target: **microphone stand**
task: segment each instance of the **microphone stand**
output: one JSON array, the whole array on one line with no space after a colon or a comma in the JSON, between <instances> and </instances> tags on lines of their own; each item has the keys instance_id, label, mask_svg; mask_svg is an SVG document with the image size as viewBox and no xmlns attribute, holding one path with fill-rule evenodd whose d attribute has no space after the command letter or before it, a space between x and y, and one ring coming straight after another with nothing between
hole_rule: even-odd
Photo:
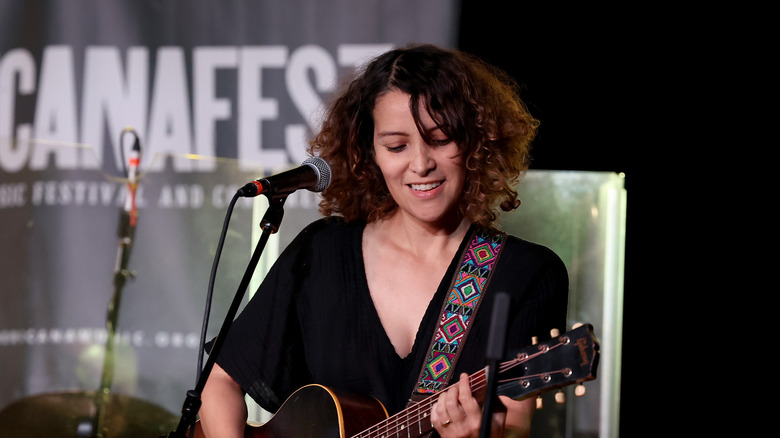
<instances>
[{"instance_id":1,"label":"microphone stand","mask_svg":"<svg viewBox=\"0 0 780 438\"><path fill-rule=\"evenodd\" d=\"M496 294L494 303L486 355L487 359L486 373L487 377L487 384L480 431L480 438L487 438L491 436L492 415L495 410L494 405L499 402L497 394L497 379L499 365L504 356L506 347L505 340L507 325L508 312L510 305L510 300L509 295L505 292L501 292Z\"/></svg>"},{"instance_id":2,"label":"microphone stand","mask_svg":"<svg viewBox=\"0 0 780 438\"><path fill-rule=\"evenodd\" d=\"M127 279L131 275L127 268L135 232L136 218L137 213L134 209L129 211L121 208L118 229L119 245L113 279L114 293L107 312L107 337L105 346L104 359L100 387L95 396L96 411L92 431L95 437L102 438L106 411L106 406L110 399L110 390L113 380L115 364L115 337L123 288Z\"/></svg>"},{"instance_id":3,"label":"microphone stand","mask_svg":"<svg viewBox=\"0 0 780 438\"><path fill-rule=\"evenodd\" d=\"M127 195L124 206L120 209L120 213L117 233L119 241L113 279L114 293L108 307L107 314L107 336L105 345L104 358L100 387L94 396L95 414L92 425L91 436L98 438L104 438L106 410L111 397L110 391L114 376L115 366L115 337L123 288L128 277L133 275L128 271L128 264L135 235L138 213L136 202L136 191L138 186L137 173L141 155L141 149L139 139L132 128L126 128L122 133L119 141L121 146L125 134L132 133L135 137L126 169L127 181L126 185ZM120 147L120 151L125 150Z\"/></svg>"},{"instance_id":4,"label":"microphone stand","mask_svg":"<svg viewBox=\"0 0 780 438\"><path fill-rule=\"evenodd\" d=\"M196 417L201 405L201 394L218 356L231 325L240 306L262 253L270 235L278 231L284 214L283 206L288 193L275 196L268 196L269 207L261 221L262 233L243 276L227 314L209 353L208 359L194 389L188 391L182 408L182 415L176 430L169 433L168 438L185 437L187 431L195 423Z\"/></svg>"}]
</instances>

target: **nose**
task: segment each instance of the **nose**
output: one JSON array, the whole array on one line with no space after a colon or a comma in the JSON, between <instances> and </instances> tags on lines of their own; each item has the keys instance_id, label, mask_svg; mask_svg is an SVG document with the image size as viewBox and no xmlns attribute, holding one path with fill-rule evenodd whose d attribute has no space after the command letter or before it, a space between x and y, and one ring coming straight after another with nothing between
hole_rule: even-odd
<instances>
[{"instance_id":1,"label":"nose","mask_svg":"<svg viewBox=\"0 0 780 438\"><path fill-rule=\"evenodd\" d=\"M422 144L417 144L414 148L413 156L411 157L410 168L414 173L421 175L425 175L431 171L436 167L436 162L432 154L429 146L423 142L419 142Z\"/></svg>"}]
</instances>

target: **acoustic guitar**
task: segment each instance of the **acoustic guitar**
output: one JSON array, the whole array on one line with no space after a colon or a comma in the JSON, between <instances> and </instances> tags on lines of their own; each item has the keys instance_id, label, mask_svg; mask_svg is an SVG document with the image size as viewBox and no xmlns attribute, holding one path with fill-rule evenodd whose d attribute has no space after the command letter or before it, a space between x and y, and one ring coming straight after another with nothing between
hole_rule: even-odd
<instances>
[{"instance_id":1,"label":"acoustic guitar","mask_svg":"<svg viewBox=\"0 0 780 438\"><path fill-rule=\"evenodd\" d=\"M413 438L422 436L434 429L430 421L431 407L438 397L429 397L390 417L381 402L373 398L345 393L322 385L312 384L300 388L290 396L268 422L261 425L246 425L245 438ZM584 324L562 335L555 336L546 342L529 346L521 350L510 360L501 363L498 368L497 393L519 401L544 392L595 379L599 356L599 345L591 325ZM469 377L473 396L481 403L485 399L487 382L487 367ZM194 437L206 438L197 422Z\"/></svg>"}]
</instances>

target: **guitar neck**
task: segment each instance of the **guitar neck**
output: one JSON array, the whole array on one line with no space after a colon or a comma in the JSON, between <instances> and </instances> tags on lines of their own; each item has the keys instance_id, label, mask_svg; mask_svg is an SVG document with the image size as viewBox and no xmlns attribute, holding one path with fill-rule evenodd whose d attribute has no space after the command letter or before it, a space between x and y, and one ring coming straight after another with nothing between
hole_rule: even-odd
<instances>
[{"instance_id":1,"label":"guitar neck","mask_svg":"<svg viewBox=\"0 0 780 438\"><path fill-rule=\"evenodd\" d=\"M560 336L556 337L545 343L524 348L511 360L501 363L498 367L497 395L504 395L516 400L532 397L543 392L594 379L598 361L598 345L590 325L585 325ZM439 399L436 395L432 395L377 424L353 436L353 438L394 437L402 436L409 438L422 436L433 429L430 419L433 404ZM488 366L468 377L473 395L481 405L484 401L487 391L487 380Z\"/></svg>"},{"instance_id":2,"label":"guitar neck","mask_svg":"<svg viewBox=\"0 0 780 438\"><path fill-rule=\"evenodd\" d=\"M419 437L433 430L434 428L430 420L430 416L433 404L439 399L436 395L432 395L414 404L398 413L354 436L351 438L367 438L401 436L408 437ZM486 368L470 376L470 385L474 396L481 404L484 400L486 392Z\"/></svg>"},{"instance_id":3,"label":"guitar neck","mask_svg":"<svg viewBox=\"0 0 780 438\"><path fill-rule=\"evenodd\" d=\"M430 416L433 404L439 399L435 394L416 403L370 428L354 436L353 438L366 438L400 436L409 437L419 437L434 429L430 420ZM481 370L473 374L469 378L472 394L481 405L484 401L487 391L487 366ZM505 362L500 365L499 373L506 369L517 365L517 360ZM498 394L504 395L499 388Z\"/></svg>"}]
</instances>

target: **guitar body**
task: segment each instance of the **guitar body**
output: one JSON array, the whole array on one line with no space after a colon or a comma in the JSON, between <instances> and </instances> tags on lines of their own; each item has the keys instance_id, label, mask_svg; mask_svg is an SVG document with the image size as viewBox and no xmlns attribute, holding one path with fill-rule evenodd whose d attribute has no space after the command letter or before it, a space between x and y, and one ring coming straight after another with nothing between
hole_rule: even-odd
<instances>
[{"instance_id":1,"label":"guitar body","mask_svg":"<svg viewBox=\"0 0 780 438\"><path fill-rule=\"evenodd\" d=\"M388 414L382 403L373 398L343 393L321 385L308 385L299 389L289 397L274 416L267 422L259 426L246 425L245 438L341 438L350 437L386 419ZM195 437L204 438L199 422L195 428Z\"/></svg>"}]
</instances>

